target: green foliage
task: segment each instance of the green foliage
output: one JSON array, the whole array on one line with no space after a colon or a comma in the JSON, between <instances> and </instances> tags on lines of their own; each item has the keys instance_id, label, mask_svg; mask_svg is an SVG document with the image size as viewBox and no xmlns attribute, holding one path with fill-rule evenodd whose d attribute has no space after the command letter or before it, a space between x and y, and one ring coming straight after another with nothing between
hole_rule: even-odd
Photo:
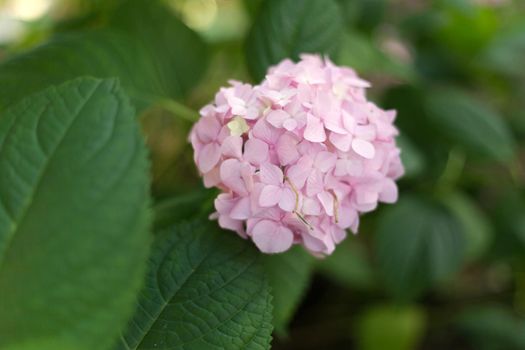
<instances>
[{"instance_id":1,"label":"green foliage","mask_svg":"<svg viewBox=\"0 0 525 350\"><path fill-rule=\"evenodd\" d=\"M487 306L465 310L459 317L457 321L457 326L468 338L471 343L476 349L483 350L517 350L525 348L525 319L521 319L513 315L504 308L495 306Z\"/></svg>"},{"instance_id":2,"label":"green foliage","mask_svg":"<svg viewBox=\"0 0 525 350\"><path fill-rule=\"evenodd\" d=\"M199 36L179 20L175 16L168 7L155 2L140 0L132 0L124 3L112 13L109 23L110 27L118 30L142 45L144 51L151 53L151 68L155 69L156 76L164 89L166 95L172 97L182 97L196 84L203 75L207 67L209 53L206 45Z\"/></svg>"},{"instance_id":3,"label":"green foliage","mask_svg":"<svg viewBox=\"0 0 525 350\"><path fill-rule=\"evenodd\" d=\"M415 177L422 174L426 166L426 161L422 152L414 145L410 139L402 134L398 138L397 142L401 150L401 159L404 166L405 170L404 178L410 178Z\"/></svg>"},{"instance_id":4,"label":"green foliage","mask_svg":"<svg viewBox=\"0 0 525 350\"><path fill-rule=\"evenodd\" d=\"M482 257L487 251L490 245L494 235L492 226L487 216L481 210L475 202L465 195L460 193L456 193L446 196L446 204L461 223L463 232L465 237L465 257L467 261L474 261Z\"/></svg>"},{"instance_id":5,"label":"green foliage","mask_svg":"<svg viewBox=\"0 0 525 350\"><path fill-rule=\"evenodd\" d=\"M493 40L483 53L481 59L482 64L489 69L506 75L512 79L521 78L521 79L525 78L525 73L522 68L522 64L525 58L525 23L520 23L507 30Z\"/></svg>"},{"instance_id":6,"label":"green foliage","mask_svg":"<svg viewBox=\"0 0 525 350\"><path fill-rule=\"evenodd\" d=\"M199 37L176 19L166 8L137 1L115 12L115 19L101 29L59 34L48 42L29 51L13 57L0 65L0 85L13 87L0 90L0 109L31 93L38 91L50 85L58 84L79 76L92 76L101 78L118 77L138 107L142 108L150 104L157 96L181 97L195 84L202 75L206 67L206 49ZM178 40L171 40L174 35ZM184 55L179 54L184 51Z\"/></svg>"},{"instance_id":7,"label":"green foliage","mask_svg":"<svg viewBox=\"0 0 525 350\"><path fill-rule=\"evenodd\" d=\"M514 140L502 117L479 101L472 98L457 90L439 90L431 92L427 98L425 103L430 122L447 138L460 145L472 155L495 160L507 161L513 157L515 149Z\"/></svg>"},{"instance_id":8,"label":"green foliage","mask_svg":"<svg viewBox=\"0 0 525 350\"><path fill-rule=\"evenodd\" d=\"M387 305L373 307L360 317L358 333L359 349L364 350L381 350L385 349L394 350L414 350L419 348L419 344L423 337L426 325L426 319L424 311L417 307L411 306L396 306Z\"/></svg>"},{"instance_id":9,"label":"green foliage","mask_svg":"<svg viewBox=\"0 0 525 350\"><path fill-rule=\"evenodd\" d=\"M350 28L358 28L367 33L373 31L376 27L380 25L385 16L387 4L387 0L337 0L344 15L345 21Z\"/></svg>"},{"instance_id":10,"label":"green foliage","mask_svg":"<svg viewBox=\"0 0 525 350\"><path fill-rule=\"evenodd\" d=\"M162 232L158 236L152 249L145 286L140 295L136 312L118 345L117 349L269 349L272 329L271 321L272 313L270 290L259 255L251 245L230 233L219 231L214 225L202 220L197 220L192 222L180 223Z\"/></svg>"},{"instance_id":11,"label":"green foliage","mask_svg":"<svg viewBox=\"0 0 525 350\"><path fill-rule=\"evenodd\" d=\"M143 274L148 246L148 165L145 148L136 124L134 111L116 80L78 79L28 97L4 112L0 121L0 199L0 335L0 348L42 349L63 348L108 349L130 314Z\"/></svg>"},{"instance_id":12,"label":"green foliage","mask_svg":"<svg viewBox=\"0 0 525 350\"><path fill-rule=\"evenodd\" d=\"M293 316L297 308L309 285L313 266L313 258L300 247L297 247L283 254L264 256L263 261L264 267L271 287L273 298L273 324L277 333L281 335L285 335L287 330L288 323Z\"/></svg>"},{"instance_id":13,"label":"green foliage","mask_svg":"<svg viewBox=\"0 0 525 350\"><path fill-rule=\"evenodd\" d=\"M525 4L519 1L259 0L200 1L190 0L84 0L56 1L49 14L30 22L14 20L26 30L18 40L6 44L4 34L11 34L4 17L17 12L0 0L0 207L0 350L161 349L269 349L272 331L276 348L319 349L453 349L508 350L524 348L525 252L525 215L524 112ZM328 258L316 259L299 247L283 255L262 256L248 241L218 229L215 221L208 223L216 192L199 187L186 135L199 111L229 79L260 81L269 67L286 58L296 60L301 53L325 53L337 64L350 66L372 83L368 96L382 108L397 110L396 123L405 175L399 180L399 204L379 206L377 214L362 215L358 236L350 235ZM141 127L149 148L146 152L140 133ZM153 251L148 251L150 238L156 239ZM399 303L418 298L419 305ZM153 165L150 178L147 153Z\"/></svg>"},{"instance_id":14,"label":"green foliage","mask_svg":"<svg viewBox=\"0 0 525 350\"><path fill-rule=\"evenodd\" d=\"M267 68L286 58L297 59L300 53L320 53L335 56L339 48L343 27L340 11L334 0L306 0L302 1L290 0L264 0L246 43L246 52L248 68L256 81L261 80L265 76Z\"/></svg>"},{"instance_id":15,"label":"green foliage","mask_svg":"<svg viewBox=\"0 0 525 350\"><path fill-rule=\"evenodd\" d=\"M411 67L389 56L381 50L369 39L364 36L354 32L349 31L343 35L340 52L336 60L338 64L346 65L352 67L361 74L372 74L390 77L405 81L410 81L416 79Z\"/></svg>"},{"instance_id":16,"label":"green foliage","mask_svg":"<svg viewBox=\"0 0 525 350\"><path fill-rule=\"evenodd\" d=\"M346 241L341 243L337 250L330 256L317 262L317 267L319 271L343 286L352 289L361 289L365 290L370 289L374 286L375 282L374 270L368 260L365 248L361 243L352 237L348 237Z\"/></svg>"},{"instance_id":17,"label":"green foliage","mask_svg":"<svg viewBox=\"0 0 525 350\"><path fill-rule=\"evenodd\" d=\"M393 207L387 209L379 219L376 241L376 250L379 268L387 288L396 297L402 299L415 296L435 283L449 277L458 270L462 261L464 252L464 238L460 223L441 205L427 199L413 196L405 196Z\"/></svg>"},{"instance_id":18,"label":"green foliage","mask_svg":"<svg viewBox=\"0 0 525 350\"><path fill-rule=\"evenodd\" d=\"M495 251L506 258L511 257L522 256L525 249L525 217L523 214L525 211L525 196L519 191L511 190L507 191L501 195L494 211L494 217L499 233L495 238Z\"/></svg>"}]
</instances>

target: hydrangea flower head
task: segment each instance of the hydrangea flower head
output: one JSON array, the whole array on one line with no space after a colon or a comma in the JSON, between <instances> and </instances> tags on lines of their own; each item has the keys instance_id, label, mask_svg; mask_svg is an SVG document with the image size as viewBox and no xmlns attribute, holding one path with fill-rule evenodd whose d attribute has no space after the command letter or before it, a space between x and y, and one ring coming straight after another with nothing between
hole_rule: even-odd
<instances>
[{"instance_id":1,"label":"hydrangea flower head","mask_svg":"<svg viewBox=\"0 0 525 350\"><path fill-rule=\"evenodd\" d=\"M200 110L201 117L191 130L190 139L194 149L194 159L207 187L218 187L222 192L215 200L216 213L212 214L222 228L235 231L242 237L251 239L263 253L277 253L286 251L294 244L301 244L313 254L319 256L331 254L346 235L346 230L357 232L360 214L374 210L379 202L392 203L397 200L398 193L395 181L404 173L395 139L398 132L394 125L395 111L382 110L366 98L366 90L370 85L349 68L336 66L328 59L313 55L303 55L298 63L286 60L271 68L261 84L254 86L233 81L229 87L220 89L213 103Z\"/></svg>"}]
</instances>

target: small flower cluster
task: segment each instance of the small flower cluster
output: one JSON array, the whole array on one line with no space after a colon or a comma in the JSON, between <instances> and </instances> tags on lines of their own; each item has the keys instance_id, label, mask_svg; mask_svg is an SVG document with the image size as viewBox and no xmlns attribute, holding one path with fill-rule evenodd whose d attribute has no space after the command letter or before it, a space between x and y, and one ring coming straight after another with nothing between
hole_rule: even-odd
<instances>
[{"instance_id":1,"label":"small flower cluster","mask_svg":"<svg viewBox=\"0 0 525 350\"><path fill-rule=\"evenodd\" d=\"M294 244L301 244L314 255L327 255L332 253L336 245L345 238L347 228L357 233L359 214L374 210L379 202L393 203L397 200L397 187L395 181L404 173L395 139L398 132L394 125L395 111L384 111L366 99L365 89L369 87L369 83L359 78L352 69L334 65L330 60L314 55L303 55L297 64L287 59L271 69L263 82L256 86L230 81L230 87L220 89L213 103L200 110L201 117L191 130L190 139L194 149L194 159L207 187L218 187L223 192L215 199L216 217L222 228L233 230L243 237L250 238L263 253L276 253L286 251Z\"/></svg>"}]
</instances>

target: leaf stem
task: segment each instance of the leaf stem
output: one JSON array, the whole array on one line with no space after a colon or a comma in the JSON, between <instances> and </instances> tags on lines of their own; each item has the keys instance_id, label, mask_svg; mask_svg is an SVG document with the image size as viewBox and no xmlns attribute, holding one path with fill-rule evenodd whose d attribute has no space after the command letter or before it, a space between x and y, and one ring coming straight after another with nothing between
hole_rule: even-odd
<instances>
[{"instance_id":1,"label":"leaf stem","mask_svg":"<svg viewBox=\"0 0 525 350\"><path fill-rule=\"evenodd\" d=\"M188 107L179 102L172 99L164 98L160 98L155 100L155 104L156 104L174 115L192 123L195 123L200 118L199 113Z\"/></svg>"}]
</instances>

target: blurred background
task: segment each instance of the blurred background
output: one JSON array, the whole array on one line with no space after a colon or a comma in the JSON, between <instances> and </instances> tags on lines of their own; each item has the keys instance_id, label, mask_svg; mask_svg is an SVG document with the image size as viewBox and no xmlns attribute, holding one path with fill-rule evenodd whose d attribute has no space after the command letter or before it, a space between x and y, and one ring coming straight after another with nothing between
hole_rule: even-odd
<instances>
[{"instance_id":1,"label":"blurred background","mask_svg":"<svg viewBox=\"0 0 525 350\"><path fill-rule=\"evenodd\" d=\"M289 326L277 328L273 345L274 349L353 349L376 350L445 349L525 349L525 0L335 0L342 25L334 41L338 48L329 54L336 63L351 66L373 83L369 97L383 107L398 109L399 142L407 174L400 182L400 202L393 206L385 206L363 217L359 235L349 237L331 257L317 261L298 251L292 252L296 270L289 273L299 276L301 286L284 278L280 283L298 288L303 301L285 304ZM186 139L194 112L212 99L216 91L230 79L257 82L258 76L250 46L256 35L251 28L263 22L259 17L270 11L264 0L165 0L164 4L178 22L165 26L156 34L166 40L154 59L161 69L179 64L186 73L175 88L170 81L162 83L174 91L168 99L158 99L139 110L153 161L153 184L158 226L166 224L174 214L169 198L203 193ZM61 35L104 28L113 16L127 18L120 0L0 0L0 61L7 61ZM139 36L150 27L134 19L123 31ZM134 57L124 81L144 67L134 65ZM274 31L263 32L269 42L279 40ZM184 39L169 28L184 26ZM46 60L62 59L54 53ZM21 72L12 81L25 77Z\"/></svg>"}]
</instances>

